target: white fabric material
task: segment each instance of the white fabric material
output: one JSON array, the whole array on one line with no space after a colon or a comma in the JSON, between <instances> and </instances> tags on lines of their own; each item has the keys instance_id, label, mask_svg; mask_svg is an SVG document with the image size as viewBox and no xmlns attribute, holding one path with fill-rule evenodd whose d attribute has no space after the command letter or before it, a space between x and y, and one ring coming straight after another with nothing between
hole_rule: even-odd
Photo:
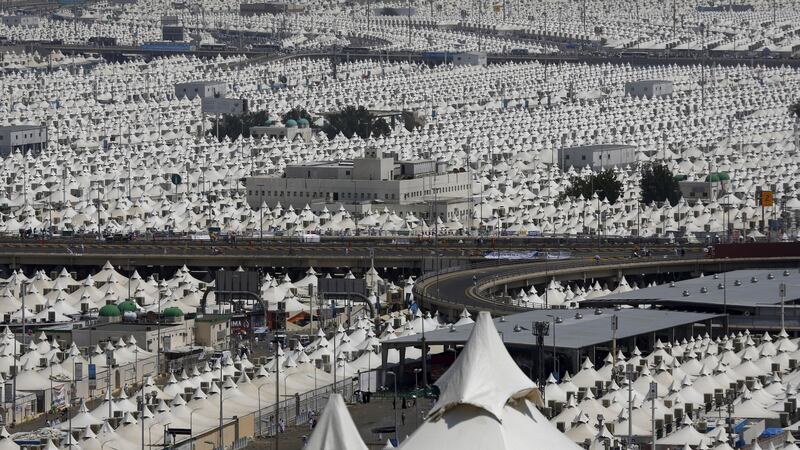
<instances>
[{"instance_id":1,"label":"white fabric material","mask_svg":"<svg viewBox=\"0 0 800 450\"><path fill-rule=\"evenodd\" d=\"M327 404L313 432L306 445L304 450L364 450L368 449L362 440L358 431L349 414L340 394L331 394Z\"/></svg>"},{"instance_id":2,"label":"white fabric material","mask_svg":"<svg viewBox=\"0 0 800 450\"><path fill-rule=\"evenodd\" d=\"M519 399L527 396L536 388L535 384L522 372L510 356L504 346L488 312L481 312L466 345L456 361L436 383L442 393L430 412L431 416L438 417L457 405L471 405L489 412L498 420L502 421L505 404L511 399Z\"/></svg>"}]
</instances>

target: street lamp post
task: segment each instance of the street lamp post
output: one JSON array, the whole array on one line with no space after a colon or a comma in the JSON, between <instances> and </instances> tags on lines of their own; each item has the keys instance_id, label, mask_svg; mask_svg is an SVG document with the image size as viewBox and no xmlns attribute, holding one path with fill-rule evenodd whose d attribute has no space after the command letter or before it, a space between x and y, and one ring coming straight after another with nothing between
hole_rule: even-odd
<instances>
[{"instance_id":1,"label":"street lamp post","mask_svg":"<svg viewBox=\"0 0 800 450\"><path fill-rule=\"evenodd\" d=\"M190 436L189 438L191 442L191 449L194 449L194 440L192 440L192 432L193 428L192 423L192 418L194 413L199 410L203 408L201 407L196 407L198 408L191 409L189 417L189 428ZM221 391L220 394L221 396Z\"/></svg>"},{"instance_id":2,"label":"street lamp post","mask_svg":"<svg viewBox=\"0 0 800 450\"><path fill-rule=\"evenodd\" d=\"M536 335L538 356L538 384L541 389L542 386L544 363L544 353L543 349L545 336L549 335L549 321L536 321L532 323L532 332L535 337ZM542 387L542 394L544 395L544 390Z\"/></svg>"},{"instance_id":3,"label":"street lamp post","mask_svg":"<svg viewBox=\"0 0 800 450\"><path fill-rule=\"evenodd\" d=\"M398 426L397 403L397 396L398 396L396 375L394 371L386 371L386 375L390 375L393 379L394 391L394 421L395 441L398 441Z\"/></svg>"}]
</instances>

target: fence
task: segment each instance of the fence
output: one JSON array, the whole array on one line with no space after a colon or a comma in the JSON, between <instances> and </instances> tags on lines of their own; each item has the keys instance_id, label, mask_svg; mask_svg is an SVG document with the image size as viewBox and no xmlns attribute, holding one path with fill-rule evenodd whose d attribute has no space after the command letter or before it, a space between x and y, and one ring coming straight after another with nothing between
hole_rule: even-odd
<instances>
[{"instance_id":1,"label":"fence","mask_svg":"<svg viewBox=\"0 0 800 450\"><path fill-rule=\"evenodd\" d=\"M310 418L309 412L314 411L316 415L324 408L331 393L340 393L345 400L350 399L355 391L358 380L354 378L348 378L333 384L328 385L300 394L295 394L279 403L277 411L275 404L264 407L255 412L255 436L272 436L276 433L279 419L283 419L286 426L295 425L304 425Z\"/></svg>"}]
</instances>

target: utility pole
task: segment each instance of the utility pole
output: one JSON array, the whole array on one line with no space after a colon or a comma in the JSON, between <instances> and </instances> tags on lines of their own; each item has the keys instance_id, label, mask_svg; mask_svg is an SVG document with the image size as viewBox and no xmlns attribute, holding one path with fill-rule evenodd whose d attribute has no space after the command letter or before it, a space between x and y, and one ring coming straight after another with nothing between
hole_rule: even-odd
<instances>
[{"instance_id":1,"label":"utility pole","mask_svg":"<svg viewBox=\"0 0 800 450\"><path fill-rule=\"evenodd\" d=\"M279 450L279 425L278 425L280 418L280 395L279 391L280 383L280 361L279 359L280 343L276 334L275 339L275 371L276 375L275 386L276 395L275 410L275 442L274 449ZM336 374L336 363L335 365L336 356L334 351L333 359L334 361L333 369ZM335 342L335 334L334 336L334 344ZM334 384L334 392L335 390L335 382Z\"/></svg>"}]
</instances>

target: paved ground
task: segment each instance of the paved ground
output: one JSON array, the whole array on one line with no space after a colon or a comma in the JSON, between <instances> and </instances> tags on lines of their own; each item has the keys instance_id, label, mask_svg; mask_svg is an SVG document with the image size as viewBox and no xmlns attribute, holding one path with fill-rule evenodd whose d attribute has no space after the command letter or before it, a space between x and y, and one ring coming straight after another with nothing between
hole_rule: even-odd
<instances>
[{"instance_id":1,"label":"paved ground","mask_svg":"<svg viewBox=\"0 0 800 450\"><path fill-rule=\"evenodd\" d=\"M348 405L348 409L361 434L362 438L370 449L382 449L392 434L375 434L372 429L384 427L392 427L394 423L395 412L392 403L392 398L378 399L373 397L372 402L367 404ZM399 428L399 436L401 441L415 430L417 426L422 423L423 410L427 411L428 405L427 401L419 402L416 409L412 406L404 410L400 408L399 400L397 406L397 412L398 422L402 422L402 416L405 411L405 424L401 424ZM303 446L303 437L311 435L311 429L307 426L301 427L289 427L279 440L279 450L301 450ZM263 439L257 439L249 446L247 450L275 450L274 437ZM415 422L415 411L419 414L418 418Z\"/></svg>"}]
</instances>

